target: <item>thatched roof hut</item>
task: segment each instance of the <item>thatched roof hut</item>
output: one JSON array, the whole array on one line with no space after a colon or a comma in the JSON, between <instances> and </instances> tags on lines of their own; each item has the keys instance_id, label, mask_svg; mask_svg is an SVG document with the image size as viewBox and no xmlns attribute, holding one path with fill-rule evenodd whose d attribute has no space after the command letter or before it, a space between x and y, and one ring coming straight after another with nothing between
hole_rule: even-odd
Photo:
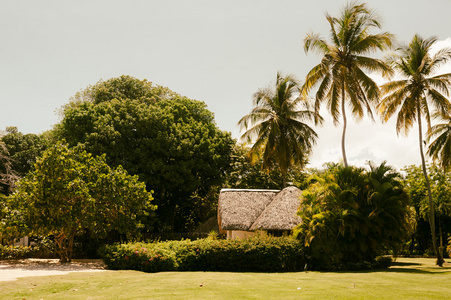
<instances>
[{"instance_id":1,"label":"thatched roof hut","mask_svg":"<svg viewBox=\"0 0 451 300\"><path fill-rule=\"evenodd\" d=\"M218 219L220 230L237 230L244 231L267 230L290 230L300 222L300 218L296 214L300 201L301 191L295 187L289 187L282 190L254 190L232 189L223 189L219 195L218 212Z\"/></svg>"},{"instance_id":2,"label":"thatched roof hut","mask_svg":"<svg viewBox=\"0 0 451 300\"><path fill-rule=\"evenodd\" d=\"M293 186L284 189L278 193L267 207L250 228L251 231L258 230L291 230L301 221L300 217L296 214L300 204L301 190Z\"/></svg>"},{"instance_id":3,"label":"thatched roof hut","mask_svg":"<svg viewBox=\"0 0 451 300\"><path fill-rule=\"evenodd\" d=\"M218 211L218 216L219 226L221 230L239 230L248 231L255 221L271 202L279 190L261 190L239 189L222 189L219 196Z\"/></svg>"}]
</instances>

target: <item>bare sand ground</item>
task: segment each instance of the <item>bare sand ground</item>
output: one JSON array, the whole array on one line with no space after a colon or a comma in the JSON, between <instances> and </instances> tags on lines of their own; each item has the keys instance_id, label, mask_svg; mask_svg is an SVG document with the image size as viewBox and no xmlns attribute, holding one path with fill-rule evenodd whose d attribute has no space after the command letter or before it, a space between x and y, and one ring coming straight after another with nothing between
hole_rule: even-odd
<instances>
[{"instance_id":1,"label":"bare sand ground","mask_svg":"<svg viewBox=\"0 0 451 300\"><path fill-rule=\"evenodd\" d=\"M4 260L0 261L0 281L10 281L15 280L20 277L39 276L62 275L72 272L98 272L106 270L102 260L82 259L75 259L70 263L59 263L59 259L22 259L20 260Z\"/></svg>"}]
</instances>

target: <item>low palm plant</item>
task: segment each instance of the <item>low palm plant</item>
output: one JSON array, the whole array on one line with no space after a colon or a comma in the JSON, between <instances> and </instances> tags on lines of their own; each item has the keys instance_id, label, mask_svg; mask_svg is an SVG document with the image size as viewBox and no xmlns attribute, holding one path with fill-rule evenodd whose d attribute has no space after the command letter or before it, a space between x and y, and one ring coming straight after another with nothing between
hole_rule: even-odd
<instances>
[{"instance_id":1,"label":"low palm plant","mask_svg":"<svg viewBox=\"0 0 451 300\"><path fill-rule=\"evenodd\" d=\"M302 220L301 224L295 229L296 236L304 241L306 251L319 266L323 267L328 265L333 268L343 264L363 263L365 261L373 261L379 255L389 250L397 250L407 232L409 211L408 206L409 199L401 183L399 174L392 168L383 163L379 167L371 163L369 172L362 168L350 167L344 167L340 165L333 165L323 173L312 178L314 182L302 195L300 208L298 214Z\"/></svg>"}]
</instances>

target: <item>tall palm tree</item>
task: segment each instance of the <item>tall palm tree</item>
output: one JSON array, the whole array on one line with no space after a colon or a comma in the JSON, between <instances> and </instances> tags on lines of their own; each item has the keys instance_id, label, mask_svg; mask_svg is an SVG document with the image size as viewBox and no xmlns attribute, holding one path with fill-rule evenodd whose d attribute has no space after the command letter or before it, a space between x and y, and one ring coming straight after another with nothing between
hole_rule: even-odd
<instances>
[{"instance_id":1,"label":"tall palm tree","mask_svg":"<svg viewBox=\"0 0 451 300\"><path fill-rule=\"evenodd\" d=\"M387 121L397 112L397 116L396 127L397 133L404 132L406 135L416 120L418 122L419 134L419 144L423 173L427 187L430 210L429 219L431 230L433 246L437 256L437 264L441 266L444 261L437 247L435 229L434 203L432 197L430 183L427 171L423 149L422 121L423 117L426 119L428 128L431 130L430 105L442 115L448 115L451 109L451 105L446 96L448 96L448 88L451 82L451 74L432 76L437 69L439 67L451 58L451 49L442 49L434 55L430 53L432 45L437 41L435 37L424 39L416 34L408 46L403 46L398 49L398 54L395 53L389 60L390 63L403 79L392 81L385 84L381 87L384 97L379 105L381 116L383 121Z\"/></svg>"},{"instance_id":2,"label":"tall palm tree","mask_svg":"<svg viewBox=\"0 0 451 300\"><path fill-rule=\"evenodd\" d=\"M449 115L434 114L434 117L441 119L444 123L437 124L431 127L431 129L428 133L427 139L430 143L428 149L428 154L433 158L439 162L440 166L445 170L449 169L451 166L451 116Z\"/></svg>"},{"instance_id":3,"label":"tall palm tree","mask_svg":"<svg viewBox=\"0 0 451 300\"><path fill-rule=\"evenodd\" d=\"M303 121L309 121L322 122L321 117L314 112L310 110L306 99L300 97L300 85L296 79L291 75L284 77L278 72L275 88L260 89L253 96L255 106L250 113L243 117L238 123L245 131L241 139L251 143L255 140L249 152L249 156L254 160L261 157L263 161L263 168L269 170L275 163L279 168L283 177L283 186L286 187L286 177L289 167L294 163L303 163L306 159L316 141L317 135L315 131Z\"/></svg>"},{"instance_id":4,"label":"tall palm tree","mask_svg":"<svg viewBox=\"0 0 451 300\"><path fill-rule=\"evenodd\" d=\"M326 102L335 124L338 124L340 115L343 119L343 129L341 145L344 167L348 166L345 147L345 139L347 123L346 112L346 103L351 109L352 114L359 119L364 116L364 107L372 118L372 108L379 100L379 86L363 71L381 72L383 76L391 74L391 69L382 60L368 57L364 55L380 50L384 50L391 46L393 37L390 33L385 32L377 34L370 34L371 28L381 28L373 11L368 10L365 4L346 6L340 17L336 18L325 14L331 28L331 44L317 33L308 33L304 40L304 49L307 54L311 49L319 52L323 57L320 63L307 74L304 86L304 92L308 93L315 85L319 84L315 99L315 110L318 114L322 102Z\"/></svg>"}]
</instances>

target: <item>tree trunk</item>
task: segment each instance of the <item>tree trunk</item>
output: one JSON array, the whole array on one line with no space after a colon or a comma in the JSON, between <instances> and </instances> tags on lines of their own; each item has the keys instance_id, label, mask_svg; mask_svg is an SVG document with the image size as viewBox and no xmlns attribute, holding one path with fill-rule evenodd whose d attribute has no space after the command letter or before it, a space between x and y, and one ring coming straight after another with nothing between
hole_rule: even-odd
<instances>
[{"instance_id":1,"label":"tree trunk","mask_svg":"<svg viewBox=\"0 0 451 300\"><path fill-rule=\"evenodd\" d=\"M75 234L75 230L68 235L67 237L64 231L56 236L56 241L58 249L57 252L59 253L60 257L60 262L62 263L66 263L71 262L71 257L73 249L73 243Z\"/></svg>"},{"instance_id":2,"label":"tree trunk","mask_svg":"<svg viewBox=\"0 0 451 300\"><path fill-rule=\"evenodd\" d=\"M287 185L286 181L287 173L285 172L286 173L282 173L283 184L283 188L285 188Z\"/></svg>"},{"instance_id":3,"label":"tree trunk","mask_svg":"<svg viewBox=\"0 0 451 300\"><path fill-rule=\"evenodd\" d=\"M343 128L342 139L341 144L342 152L344 167L348 167L347 156L346 158L345 141L346 129L347 125L347 121L345 109L345 95L344 84L342 87L342 106L343 124Z\"/></svg>"},{"instance_id":4,"label":"tree trunk","mask_svg":"<svg viewBox=\"0 0 451 300\"><path fill-rule=\"evenodd\" d=\"M440 214L439 217L439 222L438 220L439 228L439 238L440 244L439 249L440 257L442 257L443 253L444 246L443 245L443 239L441 223ZM443 261L443 258L442 259Z\"/></svg>"},{"instance_id":5,"label":"tree trunk","mask_svg":"<svg viewBox=\"0 0 451 300\"><path fill-rule=\"evenodd\" d=\"M429 220L431 231L432 241L437 260L436 263L439 267L443 266L444 261L440 252L437 246L436 236L435 223L435 216L434 205L432 197L431 188L426 166L424 154L423 150L422 127L421 116L421 112L419 104L417 106L417 110L419 129L419 142L422 165L423 174L425 178L426 185L428 194L429 206Z\"/></svg>"}]
</instances>

